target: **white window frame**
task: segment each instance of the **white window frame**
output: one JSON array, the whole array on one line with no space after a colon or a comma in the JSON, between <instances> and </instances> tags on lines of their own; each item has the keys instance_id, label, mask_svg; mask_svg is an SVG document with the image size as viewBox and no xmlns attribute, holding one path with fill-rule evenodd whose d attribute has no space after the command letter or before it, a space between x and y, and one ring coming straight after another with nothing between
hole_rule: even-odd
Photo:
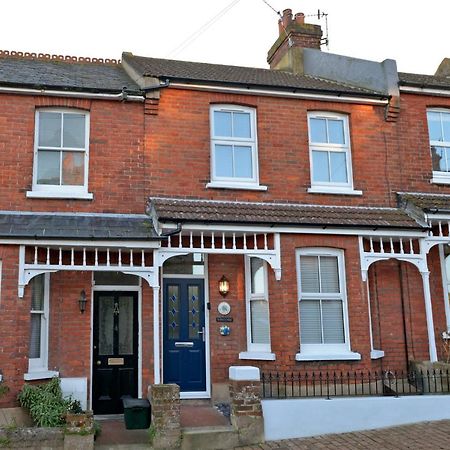
<instances>
[{"instance_id":1,"label":"white window frame","mask_svg":"<svg viewBox=\"0 0 450 450\"><path fill-rule=\"evenodd\" d=\"M353 179L350 136L348 115L319 111L315 111L307 113L308 129L309 153L310 165L311 187L307 191L311 193L326 193L337 194L362 195L362 191L354 190ZM329 158L330 152L334 152L345 153L346 157L347 182L322 182L314 181L313 151L318 151L327 152ZM345 144L321 143L312 142L310 121L313 119L319 119L338 120L343 122L344 136Z\"/></svg>"},{"instance_id":2,"label":"white window frame","mask_svg":"<svg viewBox=\"0 0 450 450\"><path fill-rule=\"evenodd\" d=\"M27 197L33 198L64 198L87 199L93 199L93 194L88 192L89 153L90 112L84 110L61 108L38 108L35 113L34 151L32 191L27 191ZM39 132L40 112L50 113L71 114L81 114L85 116L85 149L79 149L60 147L53 149L60 152L68 151L84 152L84 186L72 185L45 185L37 183L38 171Z\"/></svg>"},{"instance_id":3,"label":"white window frame","mask_svg":"<svg viewBox=\"0 0 450 450\"><path fill-rule=\"evenodd\" d=\"M28 372L24 376L25 380L43 379L58 376L58 372L48 370L48 353L50 310L49 302L50 286L50 273L46 273L42 275L44 278L44 299L43 310L37 311L30 310L30 320L32 314L41 314L41 326L40 349L40 358L29 358L28 367Z\"/></svg>"},{"instance_id":4,"label":"white window frame","mask_svg":"<svg viewBox=\"0 0 450 450\"><path fill-rule=\"evenodd\" d=\"M450 184L450 166L448 172L442 171L435 171L432 166L432 178L431 182L438 184ZM445 147L450 148L450 141L432 141L429 135L429 139L430 155L432 159L431 146L441 147ZM434 113L447 114L450 116L450 109L438 108L428 108L426 112L427 112L427 127L429 127L428 122L428 113L430 112ZM441 128L442 126L442 118L441 120Z\"/></svg>"},{"instance_id":5,"label":"white window frame","mask_svg":"<svg viewBox=\"0 0 450 450\"><path fill-rule=\"evenodd\" d=\"M245 280L246 302L246 324L247 346L247 351L239 354L239 359L266 360L275 360L275 354L271 352L271 344L258 344L252 342L251 303L253 301L261 301L261 300L269 302L268 279L268 270L266 261L262 260L263 264L264 282L264 293L253 294L251 291L251 283L252 279L251 268L251 260L252 256L245 255L244 263L245 267ZM270 339L270 311L268 312L269 330L269 341Z\"/></svg>"},{"instance_id":6,"label":"white window frame","mask_svg":"<svg viewBox=\"0 0 450 450\"><path fill-rule=\"evenodd\" d=\"M296 262L297 276L298 298L298 312L300 347L300 351L296 356L296 361L331 360L357 360L361 359L361 354L351 351L350 344L346 283L344 250L318 247L316 248L304 248L296 249ZM301 282L300 259L303 256L326 256L337 257L339 282L339 294L333 293L329 294L325 293L309 293L305 296L310 300L315 298L319 299L328 298L342 301L343 322L344 332L344 343L340 344L328 344L324 343L316 344L301 344L300 314L300 302L302 301Z\"/></svg>"},{"instance_id":7,"label":"white window frame","mask_svg":"<svg viewBox=\"0 0 450 450\"><path fill-rule=\"evenodd\" d=\"M211 182L207 184L207 188L226 188L239 189L262 190L267 190L267 186L259 186L259 174L257 132L256 110L253 108L234 105L211 105L210 110L210 142L211 165ZM222 145L243 145L251 147L252 153L252 178L224 177L215 176L215 145ZM246 113L250 115L250 122L251 138L243 138L216 136L214 134L215 125L214 120L214 112Z\"/></svg>"}]
</instances>

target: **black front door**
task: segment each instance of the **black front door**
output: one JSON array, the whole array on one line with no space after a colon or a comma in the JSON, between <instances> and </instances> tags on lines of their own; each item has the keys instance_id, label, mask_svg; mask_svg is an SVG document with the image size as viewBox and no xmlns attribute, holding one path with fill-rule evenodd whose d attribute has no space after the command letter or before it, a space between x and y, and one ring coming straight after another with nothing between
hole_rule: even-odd
<instances>
[{"instance_id":1,"label":"black front door","mask_svg":"<svg viewBox=\"0 0 450 450\"><path fill-rule=\"evenodd\" d=\"M95 414L114 414L123 412L122 397L137 397L138 381L138 342L137 309L138 297L137 292L95 292L94 299L93 344L93 410Z\"/></svg>"},{"instance_id":2,"label":"black front door","mask_svg":"<svg viewBox=\"0 0 450 450\"><path fill-rule=\"evenodd\" d=\"M197 279L168 278L164 280L164 299L163 330L164 338L163 361L163 377L164 383L175 383L179 385L181 392L204 392L206 388L205 331L204 292L204 280Z\"/></svg>"}]
</instances>

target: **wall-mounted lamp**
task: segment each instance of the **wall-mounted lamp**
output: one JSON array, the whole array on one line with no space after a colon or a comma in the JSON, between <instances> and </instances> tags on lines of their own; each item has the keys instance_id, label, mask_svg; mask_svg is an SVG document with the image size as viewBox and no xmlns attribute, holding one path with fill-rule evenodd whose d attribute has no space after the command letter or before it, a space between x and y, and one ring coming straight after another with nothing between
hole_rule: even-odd
<instances>
[{"instance_id":1,"label":"wall-mounted lamp","mask_svg":"<svg viewBox=\"0 0 450 450\"><path fill-rule=\"evenodd\" d=\"M219 293L224 297L228 294L229 290L229 282L227 278L223 275L219 281Z\"/></svg>"},{"instance_id":2,"label":"wall-mounted lamp","mask_svg":"<svg viewBox=\"0 0 450 450\"><path fill-rule=\"evenodd\" d=\"M80 297L78 300L80 312L83 314L86 309L87 300L85 290L82 290L80 293Z\"/></svg>"}]
</instances>

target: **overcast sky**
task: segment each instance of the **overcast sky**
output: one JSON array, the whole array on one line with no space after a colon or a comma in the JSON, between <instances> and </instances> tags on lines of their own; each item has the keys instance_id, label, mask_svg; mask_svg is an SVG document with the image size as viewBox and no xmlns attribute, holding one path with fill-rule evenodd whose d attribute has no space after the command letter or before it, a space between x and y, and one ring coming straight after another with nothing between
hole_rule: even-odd
<instances>
[{"instance_id":1,"label":"overcast sky","mask_svg":"<svg viewBox=\"0 0 450 450\"><path fill-rule=\"evenodd\" d=\"M122 51L130 51L137 55L259 67L267 67L266 59L267 51L278 36L277 15L261 0L82 0L2 0L0 10L0 49L96 57L119 58ZM316 14L318 9L328 14L329 50L324 47L324 51L379 61L389 58L396 59L400 71L433 74L443 57L450 57L449 21L450 17L450 0L267 0L278 11L290 7L294 13ZM229 5L233 6L187 47L174 52L183 42ZM321 24L325 33L325 22L312 17L306 21Z\"/></svg>"}]
</instances>

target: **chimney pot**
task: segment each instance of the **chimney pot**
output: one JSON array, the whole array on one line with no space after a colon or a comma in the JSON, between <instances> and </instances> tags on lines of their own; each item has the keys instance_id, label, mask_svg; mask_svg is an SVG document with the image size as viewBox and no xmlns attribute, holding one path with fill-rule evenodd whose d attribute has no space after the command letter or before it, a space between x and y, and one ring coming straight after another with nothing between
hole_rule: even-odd
<instances>
[{"instance_id":1,"label":"chimney pot","mask_svg":"<svg viewBox=\"0 0 450 450\"><path fill-rule=\"evenodd\" d=\"M291 24L292 20L292 15L293 17L292 10L290 9L286 9L284 10L283 11L283 17L282 21L284 26L284 28L286 28Z\"/></svg>"},{"instance_id":2,"label":"chimney pot","mask_svg":"<svg viewBox=\"0 0 450 450\"><path fill-rule=\"evenodd\" d=\"M302 12L295 14L295 22L300 25L305 23L305 17L304 13L300 13Z\"/></svg>"}]
</instances>

